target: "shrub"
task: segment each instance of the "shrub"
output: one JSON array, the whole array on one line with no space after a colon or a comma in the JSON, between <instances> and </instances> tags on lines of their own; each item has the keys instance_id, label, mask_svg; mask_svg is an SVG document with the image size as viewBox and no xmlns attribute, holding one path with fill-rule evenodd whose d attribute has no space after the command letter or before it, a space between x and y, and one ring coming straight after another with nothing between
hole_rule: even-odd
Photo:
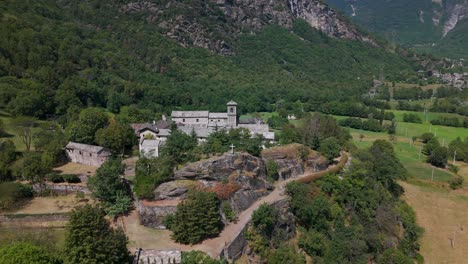
<instances>
[{"instance_id":1,"label":"shrub","mask_svg":"<svg viewBox=\"0 0 468 264\"><path fill-rule=\"evenodd\" d=\"M434 138L434 134L430 133L425 133L421 135L420 138L421 139L423 143L427 143L428 142L433 138Z\"/></svg>"},{"instance_id":2,"label":"shrub","mask_svg":"<svg viewBox=\"0 0 468 264\"><path fill-rule=\"evenodd\" d=\"M237 217L236 214L232 208L229 202L227 201L223 201L221 207L222 211L223 211L225 216L227 220L231 222L236 221L237 221Z\"/></svg>"},{"instance_id":3,"label":"shrub","mask_svg":"<svg viewBox=\"0 0 468 264\"><path fill-rule=\"evenodd\" d=\"M461 188L462 186L464 181L463 177L460 176L456 176L450 180L450 188L454 190L457 189Z\"/></svg>"},{"instance_id":4,"label":"shrub","mask_svg":"<svg viewBox=\"0 0 468 264\"><path fill-rule=\"evenodd\" d=\"M46 177L47 181L49 181L55 183L60 183L64 182L64 180L63 176L57 173L53 172L54 173L49 173Z\"/></svg>"},{"instance_id":5,"label":"shrub","mask_svg":"<svg viewBox=\"0 0 468 264\"><path fill-rule=\"evenodd\" d=\"M65 182L66 181L68 183L80 183L81 181L81 180L77 175L71 174L63 174L62 176Z\"/></svg>"},{"instance_id":6,"label":"shrub","mask_svg":"<svg viewBox=\"0 0 468 264\"><path fill-rule=\"evenodd\" d=\"M278 167L275 161L273 160L267 160L266 165L267 176L269 181L275 181L279 179L278 171Z\"/></svg>"}]
</instances>

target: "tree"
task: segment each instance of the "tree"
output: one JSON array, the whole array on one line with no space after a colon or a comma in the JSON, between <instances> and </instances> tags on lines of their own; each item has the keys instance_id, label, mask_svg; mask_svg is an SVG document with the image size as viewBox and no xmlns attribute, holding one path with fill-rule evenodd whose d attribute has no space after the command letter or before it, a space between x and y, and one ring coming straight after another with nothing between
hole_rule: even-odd
<instances>
[{"instance_id":1,"label":"tree","mask_svg":"<svg viewBox=\"0 0 468 264\"><path fill-rule=\"evenodd\" d=\"M30 181L34 183L41 182L44 180L46 174L51 171L52 165L48 160L43 160L43 156L39 153L27 153L21 160L14 165L13 170L14 175L17 179L26 180Z\"/></svg>"},{"instance_id":2,"label":"tree","mask_svg":"<svg viewBox=\"0 0 468 264\"><path fill-rule=\"evenodd\" d=\"M96 172L95 176L90 178L88 182L88 186L94 197L103 202L105 210L113 216L128 212L131 205L131 200L128 196L128 191L121 177L120 176L124 169L124 165L118 160L112 159L103 164Z\"/></svg>"},{"instance_id":3,"label":"tree","mask_svg":"<svg viewBox=\"0 0 468 264\"><path fill-rule=\"evenodd\" d=\"M169 180L172 176L174 172L173 168L174 166L174 161L169 157L160 157L154 158L142 157L137 161L136 168L136 174L134 187L133 189L135 193L139 198L148 199L152 199L154 195L153 191L158 185L164 182Z\"/></svg>"},{"instance_id":4,"label":"tree","mask_svg":"<svg viewBox=\"0 0 468 264\"><path fill-rule=\"evenodd\" d=\"M434 134L430 133L424 133L420 136L420 140L421 139L423 143L428 143L433 137L434 139Z\"/></svg>"},{"instance_id":5,"label":"tree","mask_svg":"<svg viewBox=\"0 0 468 264\"><path fill-rule=\"evenodd\" d=\"M13 120L13 125L18 132L18 134L21 140L24 144L26 148L26 151L30 151L32 142L33 140L33 128L37 126L36 120L32 118L28 117L19 117Z\"/></svg>"},{"instance_id":6,"label":"tree","mask_svg":"<svg viewBox=\"0 0 468 264\"><path fill-rule=\"evenodd\" d=\"M334 137L330 137L321 141L320 143L319 152L327 158L329 162L332 162L334 158L338 157L340 154L340 146L337 139Z\"/></svg>"},{"instance_id":7,"label":"tree","mask_svg":"<svg viewBox=\"0 0 468 264\"><path fill-rule=\"evenodd\" d=\"M16 160L16 149L14 143L10 140L6 140L4 141L0 141L0 182L8 180L11 180L11 166L12 162Z\"/></svg>"},{"instance_id":8,"label":"tree","mask_svg":"<svg viewBox=\"0 0 468 264\"><path fill-rule=\"evenodd\" d=\"M440 144L437 138L431 138L424 146L422 149L422 153L426 155L430 155L436 148L440 147Z\"/></svg>"},{"instance_id":9,"label":"tree","mask_svg":"<svg viewBox=\"0 0 468 264\"><path fill-rule=\"evenodd\" d=\"M268 257L268 263L271 264L282 264L286 263L291 264L305 264L306 262L305 256L298 252L297 252L293 246L282 245L276 250Z\"/></svg>"},{"instance_id":10,"label":"tree","mask_svg":"<svg viewBox=\"0 0 468 264\"><path fill-rule=\"evenodd\" d=\"M124 233L121 229L113 230L107 221L104 217L104 213L100 208L89 205L85 205L77 208L72 211L70 215L70 219L67 225L67 233L65 243L65 255L67 263L74 264L88 263L97 264L97 263L112 264L131 263L132 257L127 248L128 240Z\"/></svg>"},{"instance_id":11,"label":"tree","mask_svg":"<svg viewBox=\"0 0 468 264\"><path fill-rule=\"evenodd\" d=\"M135 136L134 132L129 125L124 125L120 123L113 119L112 119L107 127L97 130L95 137L95 140L98 145L111 149L114 154L121 153L123 154L125 147L130 145L134 140Z\"/></svg>"},{"instance_id":12,"label":"tree","mask_svg":"<svg viewBox=\"0 0 468 264\"><path fill-rule=\"evenodd\" d=\"M174 223L171 225L172 237L176 242L187 244L195 244L200 242L207 238L217 235L221 230L222 224L219 209L219 201L214 192L191 191L188 195L187 199L178 204L174 217Z\"/></svg>"},{"instance_id":13,"label":"tree","mask_svg":"<svg viewBox=\"0 0 468 264\"><path fill-rule=\"evenodd\" d=\"M87 144L95 144L96 140L95 139L96 132L100 129L105 127L108 123L109 118L105 112L99 109L95 108L88 108L81 111L78 117L78 120L73 121L66 129L68 135L71 141Z\"/></svg>"},{"instance_id":14,"label":"tree","mask_svg":"<svg viewBox=\"0 0 468 264\"><path fill-rule=\"evenodd\" d=\"M0 247L0 263L5 264L56 264L63 263L58 259L41 247L30 243L24 242L17 242Z\"/></svg>"},{"instance_id":15,"label":"tree","mask_svg":"<svg viewBox=\"0 0 468 264\"><path fill-rule=\"evenodd\" d=\"M271 236L275 227L279 213L273 206L265 203L252 213L252 223L257 233L261 234L267 238L271 238Z\"/></svg>"},{"instance_id":16,"label":"tree","mask_svg":"<svg viewBox=\"0 0 468 264\"><path fill-rule=\"evenodd\" d=\"M446 147L437 146L432 149L431 150L427 158L427 162L431 163L433 166L440 167L444 168L446 166L448 158L448 148Z\"/></svg>"},{"instance_id":17,"label":"tree","mask_svg":"<svg viewBox=\"0 0 468 264\"><path fill-rule=\"evenodd\" d=\"M161 152L163 156L171 157L176 163L181 163L186 162L191 160L192 156L192 152L197 145L197 139L179 130L171 130L171 134L168 138L164 147Z\"/></svg>"}]
</instances>

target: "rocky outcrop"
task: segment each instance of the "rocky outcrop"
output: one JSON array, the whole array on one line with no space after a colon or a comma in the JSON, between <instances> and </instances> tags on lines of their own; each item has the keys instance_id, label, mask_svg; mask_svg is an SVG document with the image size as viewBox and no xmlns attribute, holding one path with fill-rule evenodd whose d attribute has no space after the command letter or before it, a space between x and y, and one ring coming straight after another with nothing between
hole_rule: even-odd
<instances>
[{"instance_id":1,"label":"rocky outcrop","mask_svg":"<svg viewBox=\"0 0 468 264\"><path fill-rule=\"evenodd\" d=\"M186 198L187 192L191 189L202 189L211 190L226 196L226 198L235 212L239 213L251 206L257 200L271 192L273 187L266 179L265 165L262 159L251 155L247 153L237 153L233 154L226 154L197 162L188 164L182 168L174 172L173 181L167 182L160 185L154 190L154 194L153 201L139 201L137 207L140 218L140 223L146 226L164 230L164 217L169 214L174 213L178 202ZM222 188L229 184L229 188Z\"/></svg>"},{"instance_id":2,"label":"rocky outcrop","mask_svg":"<svg viewBox=\"0 0 468 264\"><path fill-rule=\"evenodd\" d=\"M210 2L193 0L189 4L176 1L168 1L164 4L157 5L149 1L140 1L127 4L120 8L121 13L134 14L141 13L146 14L147 21L159 27L168 37L176 40L183 46L194 46L209 49L225 55L232 55L235 51L231 44L238 34L245 33L256 33L268 25L275 24L291 29L295 19L303 19L312 27L325 33L330 37L364 41L375 45L374 41L366 35L358 31L356 27L340 17L336 12L321 1L316 0L218 0Z\"/></svg>"},{"instance_id":3,"label":"rocky outcrop","mask_svg":"<svg viewBox=\"0 0 468 264\"><path fill-rule=\"evenodd\" d=\"M451 1L447 1L446 6L446 13L448 18L444 24L443 31L442 29L443 37L444 37L452 30L453 30L460 21L468 17L468 0L463 0L465 1L457 1L455 2Z\"/></svg>"},{"instance_id":4,"label":"rocky outcrop","mask_svg":"<svg viewBox=\"0 0 468 264\"><path fill-rule=\"evenodd\" d=\"M286 241L294 237L296 232L295 227L295 218L291 211L289 204L286 200L282 200L272 204L279 212L279 217L276 225L273 232L276 234L276 238L282 241ZM220 257L233 262L240 258L244 254L252 256L254 251L249 248L248 243L246 236L246 233L250 227L252 223L248 223L244 228L232 241L225 246L223 250L219 255Z\"/></svg>"},{"instance_id":5,"label":"rocky outcrop","mask_svg":"<svg viewBox=\"0 0 468 264\"><path fill-rule=\"evenodd\" d=\"M175 213L177 204L177 202L173 203L155 203L144 201L137 201L137 211L139 216L140 224L141 224L147 227L151 227L157 229L166 229L164 223L164 219L167 215Z\"/></svg>"}]
</instances>

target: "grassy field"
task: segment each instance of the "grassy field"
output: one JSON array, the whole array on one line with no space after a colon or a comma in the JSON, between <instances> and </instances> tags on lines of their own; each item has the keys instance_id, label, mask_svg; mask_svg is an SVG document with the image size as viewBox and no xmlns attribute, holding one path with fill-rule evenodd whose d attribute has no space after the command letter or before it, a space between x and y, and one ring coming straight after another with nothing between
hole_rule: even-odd
<instances>
[{"instance_id":1,"label":"grassy field","mask_svg":"<svg viewBox=\"0 0 468 264\"><path fill-rule=\"evenodd\" d=\"M21 140L18 134L18 133L17 129L13 125L15 118L13 117L9 114L5 112L0 110L0 119L2 122L4 126L5 132L9 135L4 135L0 136L0 139L9 139L13 141L16 147L17 151L25 151L26 149L25 145ZM41 124L48 122L46 121L42 121L40 120L36 123Z\"/></svg>"},{"instance_id":2,"label":"grassy field","mask_svg":"<svg viewBox=\"0 0 468 264\"><path fill-rule=\"evenodd\" d=\"M395 151L398 157L407 170L410 180L416 181L421 180L424 182L433 182L437 184L447 186L450 179L456 175L445 169L434 168L434 176L432 176L433 167L429 163L424 162L426 157L422 154L419 154L422 144L420 143L412 144L407 138L397 137L397 142L393 143ZM354 129L350 129L351 134L353 137L353 143L360 148L369 147L372 143L374 141L378 139L383 139L388 140L388 135L384 133L371 132ZM364 135L364 138L361 140L359 135ZM468 182L468 175L466 175L466 179L465 183Z\"/></svg>"}]
</instances>

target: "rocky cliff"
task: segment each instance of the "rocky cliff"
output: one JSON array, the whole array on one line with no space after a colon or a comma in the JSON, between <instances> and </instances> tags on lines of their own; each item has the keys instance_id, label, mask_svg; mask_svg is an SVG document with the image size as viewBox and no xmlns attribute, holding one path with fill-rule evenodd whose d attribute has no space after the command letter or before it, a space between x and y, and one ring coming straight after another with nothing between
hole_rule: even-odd
<instances>
[{"instance_id":1,"label":"rocky cliff","mask_svg":"<svg viewBox=\"0 0 468 264\"><path fill-rule=\"evenodd\" d=\"M235 53L233 46L236 37L242 33L256 33L267 25L276 24L286 28L292 28L294 20L303 19L312 27L323 32L331 37L363 41L374 44L373 40L364 34L358 31L356 27L340 17L335 11L319 0L226 0L206 1L202 0L186 1L179 1L167 0L156 3L149 1L142 1L134 2L121 6L120 11L126 14L143 14L148 22L155 25L168 37L176 40L183 46L193 46L206 48L227 55Z\"/></svg>"},{"instance_id":2,"label":"rocky cliff","mask_svg":"<svg viewBox=\"0 0 468 264\"><path fill-rule=\"evenodd\" d=\"M262 197L269 194L274 188L267 178L267 170L265 162L272 159L277 165L278 180L282 181L289 178L294 178L308 170L324 170L327 166L326 160L315 152L309 150L309 154L305 160L299 158L299 144L295 144L284 147L269 149L262 153L262 158L255 157L247 153L226 154L197 162L187 164L174 172L173 180L159 185L154 191L153 201L138 201L137 208L140 218L140 224L159 229L165 229L163 221L165 216L175 212L177 204L185 198L188 191L192 189L211 191L215 192L219 198L228 202L235 213L238 214L248 208L256 201Z\"/></svg>"}]
</instances>

